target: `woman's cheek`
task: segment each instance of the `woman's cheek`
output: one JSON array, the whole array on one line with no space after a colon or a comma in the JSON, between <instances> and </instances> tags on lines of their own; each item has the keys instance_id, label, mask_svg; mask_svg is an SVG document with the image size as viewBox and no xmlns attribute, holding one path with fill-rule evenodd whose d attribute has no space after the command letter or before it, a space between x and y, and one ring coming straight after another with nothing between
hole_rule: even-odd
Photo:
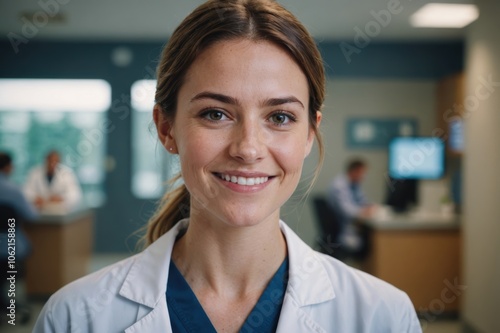
<instances>
[{"instance_id":1,"label":"woman's cheek","mask_svg":"<svg viewBox=\"0 0 500 333\"><path fill-rule=\"evenodd\" d=\"M302 169L302 165L304 161L304 158L306 150L306 140L298 140L294 137L290 137L283 140L276 140L272 148L275 152L275 156L279 156L280 161L281 161L289 168L297 168Z\"/></svg>"}]
</instances>

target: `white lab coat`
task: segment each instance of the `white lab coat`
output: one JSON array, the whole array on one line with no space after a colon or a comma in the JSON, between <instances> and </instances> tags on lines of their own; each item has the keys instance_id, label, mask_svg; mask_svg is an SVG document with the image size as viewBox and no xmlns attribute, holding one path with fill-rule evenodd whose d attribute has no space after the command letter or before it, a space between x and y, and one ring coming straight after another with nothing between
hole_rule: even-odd
<instances>
[{"instance_id":1,"label":"white lab coat","mask_svg":"<svg viewBox=\"0 0 500 333\"><path fill-rule=\"evenodd\" d=\"M287 241L289 261L289 280L277 329L277 333L312 332L332 332L415 333L422 332L412 304L405 293L383 281L348 266L333 258L314 251L299 239L297 235L281 221L282 231ZM166 300L166 289L172 250L179 229L187 227L188 220L183 220L143 252L76 281L63 288L51 297L43 309L34 328L33 333L66 332L96 332L157 333L172 332ZM260 315L266 316L264 308Z\"/></svg>"},{"instance_id":2,"label":"white lab coat","mask_svg":"<svg viewBox=\"0 0 500 333\"><path fill-rule=\"evenodd\" d=\"M71 209L81 203L82 195L80 187L76 176L70 168L59 164L56 168L53 179L50 184L47 179L45 166L39 166L32 169L29 174L23 189L25 194L29 201L34 201L36 197L40 197L47 199L54 195L62 196L65 208Z\"/></svg>"}]
</instances>

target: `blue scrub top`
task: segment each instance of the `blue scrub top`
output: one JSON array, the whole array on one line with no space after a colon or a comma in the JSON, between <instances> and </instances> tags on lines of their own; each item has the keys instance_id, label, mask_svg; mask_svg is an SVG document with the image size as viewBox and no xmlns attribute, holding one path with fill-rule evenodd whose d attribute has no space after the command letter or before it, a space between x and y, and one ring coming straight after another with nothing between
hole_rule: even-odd
<instances>
[{"instance_id":1,"label":"blue scrub top","mask_svg":"<svg viewBox=\"0 0 500 333\"><path fill-rule=\"evenodd\" d=\"M190 287L172 260L170 264L166 295L172 329L174 333L211 332L216 332L210 320ZM263 333L276 331L283 301L288 281L288 258L285 259L271 280L244 323L240 331L244 333L251 332L256 332Z\"/></svg>"}]
</instances>

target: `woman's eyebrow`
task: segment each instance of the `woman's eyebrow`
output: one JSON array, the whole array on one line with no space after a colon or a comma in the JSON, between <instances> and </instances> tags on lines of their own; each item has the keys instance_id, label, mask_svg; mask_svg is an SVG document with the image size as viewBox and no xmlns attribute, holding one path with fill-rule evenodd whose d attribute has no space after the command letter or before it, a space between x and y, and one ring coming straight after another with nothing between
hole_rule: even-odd
<instances>
[{"instance_id":1,"label":"woman's eyebrow","mask_svg":"<svg viewBox=\"0 0 500 333\"><path fill-rule=\"evenodd\" d=\"M235 98L225 95L217 93L205 91L198 94L191 99L190 102L194 102L198 100L207 99L211 99L219 101L226 104L236 105L240 105L240 102Z\"/></svg>"},{"instance_id":2,"label":"woman's eyebrow","mask_svg":"<svg viewBox=\"0 0 500 333\"><path fill-rule=\"evenodd\" d=\"M212 99L226 104L237 105L237 106L241 105L240 101L236 98L222 94L206 91L204 91L194 96L189 102L194 102L198 100L207 99ZM288 97L272 98L268 99L262 102L261 105L269 107L270 106L277 106L285 104L294 103L298 103L303 109L305 105L297 98L293 96L286 96Z\"/></svg>"},{"instance_id":3,"label":"woman's eyebrow","mask_svg":"<svg viewBox=\"0 0 500 333\"><path fill-rule=\"evenodd\" d=\"M297 98L293 96L289 96L287 97L277 98L273 98L265 100L263 104L263 106L277 106L285 104L294 103L300 104L300 105L304 110L304 106L302 102Z\"/></svg>"}]
</instances>

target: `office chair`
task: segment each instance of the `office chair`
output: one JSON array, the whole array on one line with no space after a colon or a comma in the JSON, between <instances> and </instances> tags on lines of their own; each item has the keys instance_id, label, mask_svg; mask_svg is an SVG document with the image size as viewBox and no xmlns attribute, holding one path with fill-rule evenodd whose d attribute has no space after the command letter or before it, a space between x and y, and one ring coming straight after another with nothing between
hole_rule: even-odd
<instances>
[{"instance_id":1,"label":"office chair","mask_svg":"<svg viewBox=\"0 0 500 333\"><path fill-rule=\"evenodd\" d=\"M0 303L3 308L7 306L9 301L7 298L7 293L4 291L8 289L7 270L8 261L7 244L3 244L3 242L7 243L9 229L8 220L11 219L15 219L15 230L17 231L21 226L22 221L21 221L17 212L10 204L4 203L0 203L0 240L1 246L0 251L5 252L6 253L0 253L0 263L2 272L0 274L1 281L0 282L0 287L2 294L0 297ZM29 322L31 315L31 309L26 305L27 301L24 299L17 297L16 302L16 318L21 324L25 324ZM16 284L18 284L24 280L25 272L25 264L26 258L22 258L16 255L15 267L17 272L16 277Z\"/></svg>"},{"instance_id":2,"label":"office chair","mask_svg":"<svg viewBox=\"0 0 500 333\"><path fill-rule=\"evenodd\" d=\"M343 251L341 248L339 239L342 227L336 214L324 197L318 196L313 198L313 204L316 216L316 221L320 234L318 238L316 244L320 252L327 254L339 259L343 256Z\"/></svg>"},{"instance_id":3,"label":"office chair","mask_svg":"<svg viewBox=\"0 0 500 333\"><path fill-rule=\"evenodd\" d=\"M320 231L320 235L317 240L316 245L320 252L327 254L342 261L349 259L362 260L367 256L370 246L370 241L369 232L363 228L360 231L360 236L362 240L362 245L360 249L356 250L349 249L342 245L340 241L340 235L343 230L343 226L337 214L324 197L318 196L313 198L313 203L316 215L316 221Z\"/></svg>"},{"instance_id":4,"label":"office chair","mask_svg":"<svg viewBox=\"0 0 500 333\"><path fill-rule=\"evenodd\" d=\"M13 207L9 204L5 203L0 203L0 222L1 220L0 227L0 233L8 233L8 219L12 219L13 218L17 220L17 213Z\"/></svg>"}]
</instances>

